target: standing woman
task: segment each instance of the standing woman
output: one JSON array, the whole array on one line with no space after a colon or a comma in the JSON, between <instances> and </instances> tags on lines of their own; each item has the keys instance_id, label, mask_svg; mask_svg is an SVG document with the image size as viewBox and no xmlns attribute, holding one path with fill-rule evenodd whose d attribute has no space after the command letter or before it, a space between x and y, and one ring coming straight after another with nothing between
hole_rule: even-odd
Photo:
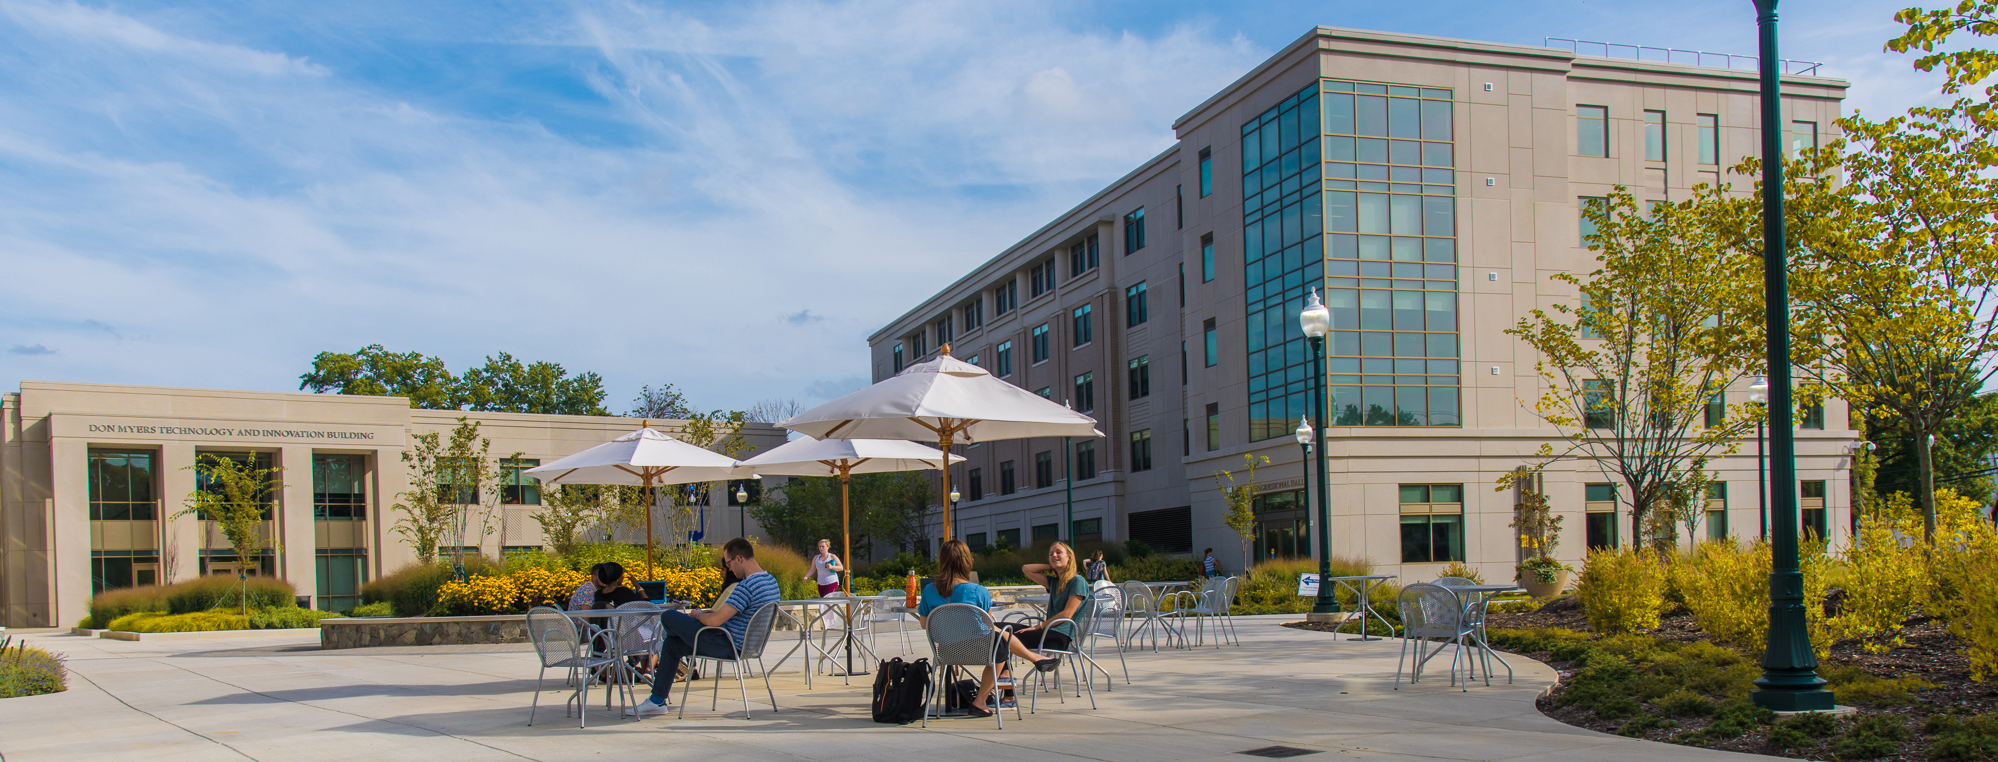
<instances>
[{"instance_id":1,"label":"standing woman","mask_svg":"<svg viewBox=\"0 0 1998 762\"><path fill-rule=\"evenodd\" d=\"M1092 586L1096 583L1109 581L1104 551L1098 549L1084 565L1086 579Z\"/></svg>"},{"instance_id":2,"label":"standing woman","mask_svg":"<svg viewBox=\"0 0 1998 762\"><path fill-rule=\"evenodd\" d=\"M818 553L811 559L813 576L818 586L820 596L824 596L840 589L840 573L843 569L840 559L830 552L830 539L820 539L817 546Z\"/></svg>"}]
</instances>

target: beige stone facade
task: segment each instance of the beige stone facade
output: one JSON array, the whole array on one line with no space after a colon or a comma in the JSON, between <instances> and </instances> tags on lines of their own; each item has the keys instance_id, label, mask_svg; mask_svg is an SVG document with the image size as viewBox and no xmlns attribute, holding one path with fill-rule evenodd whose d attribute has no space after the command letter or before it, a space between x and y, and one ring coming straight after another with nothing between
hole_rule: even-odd
<instances>
[{"instance_id":1,"label":"beige stone facade","mask_svg":"<svg viewBox=\"0 0 1998 762\"><path fill-rule=\"evenodd\" d=\"M1259 400L1288 379L1287 400L1301 400L1309 384L1249 368L1267 346L1254 337L1292 324L1305 289L1425 293L1454 309L1453 341L1418 358L1415 425L1335 425L1328 428L1332 550L1408 577L1431 576L1445 564L1409 551L1411 528L1460 516L1455 556L1481 569L1488 580L1510 580L1520 551L1510 524L1515 496L1493 484L1557 436L1531 409L1541 389L1534 350L1503 332L1532 310L1574 301L1575 293L1552 275L1590 270L1592 256L1580 243L1580 204L1623 184L1641 201L1684 199L1698 183L1752 184L1726 168L1758 150L1757 80L1751 71L1579 56L1553 49L1318 27L1178 120L1175 145L925 300L869 338L875 379L936 353L947 337L955 354L1058 401L1086 398L1107 437L1092 442L1093 476L1065 467L1061 440L1001 441L970 446L952 478L965 494L957 531L967 539L1025 544L1048 532L1111 541L1140 537L1192 550L1212 547L1230 570L1242 568L1242 540L1224 525L1214 473L1264 455L1265 522L1252 555L1305 555L1316 545L1314 520L1294 502L1305 481L1300 447L1288 436L1304 407ZM1347 95L1407 99L1410 113L1448 115L1403 136L1411 148L1450 146L1418 167L1355 166L1325 110L1323 148L1305 149L1303 183L1246 187L1244 134L1289 125L1289 104ZM1394 271L1373 282L1334 272L1335 193L1367 195L1367 171L1382 173L1374 192L1420 198L1423 230L1449 257L1425 256L1419 274L1402 273L1402 218L1394 218ZM1798 431L1798 471L1810 520L1838 539L1849 525L1848 445L1855 440L1842 402L1824 408L1821 427ZM1545 487L1567 524L1559 557L1579 562L1592 526L1630 541L1628 512L1610 525L1597 463L1570 460L1549 470ZM1303 283L1277 282L1253 261L1250 217L1288 211L1304 195L1305 241L1324 235L1322 270L1302 256ZM1760 531L1756 442L1716 464L1726 484L1708 531L1753 539ZM1795 141L1829 140L1846 86L1836 78L1785 78L1786 127ZM1371 396L1375 382L1333 366L1331 382ZM1594 151L1581 120L1598 116L1602 151ZM1072 473L1074 530L1062 530ZM1726 401L1747 401L1745 381ZM1218 351L1208 363L1209 332Z\"/></svg>"},{"instance_id":2,"label":"beige stone facade","mask_svg":"<svg viewBox=\"0 0 1998 762\"><path fill-rule=\"evenodd\" d=\"M402 453L418 434L450 431L462 416L478 423L495 457L545 462L595 446L639 426L630 418L417 410L403 398L235 391L24 381L18 394L0 395L0 622L8 626L69 626L84 616L95 572L111 562L116 581L175 581L230 568L226 540L194 517L174 517L196 485L192 466L200 453L255 453L283 471L268 534L278 545L262 570L292 582L302 596L351 595L325 587L338 575L342 583L373 578L413 561L413 550L393 528L398 516L390 507L410 487ZM499 504L488 535L470 531L458 542L497 559L505 549L542 547L543 538L533 515L539 501L529 491L519 504ZM709 540L754 533L756 526L715 494L703 515ZM357 486L348 500L361 507L359 519L328 518L315 509L315 492L325 493L330 472ZM143 475L144 485L91 485L108 470L92 461L132 453L145 467L118 472ZM758 451L782 443L785 434L765 424L751 424L744 434ZM111 502L111 493L134 495L132 506ZM651 422L670 433L678 422ZM329 462L353 471L326 471Z\"/></svg>"}]
</instances>

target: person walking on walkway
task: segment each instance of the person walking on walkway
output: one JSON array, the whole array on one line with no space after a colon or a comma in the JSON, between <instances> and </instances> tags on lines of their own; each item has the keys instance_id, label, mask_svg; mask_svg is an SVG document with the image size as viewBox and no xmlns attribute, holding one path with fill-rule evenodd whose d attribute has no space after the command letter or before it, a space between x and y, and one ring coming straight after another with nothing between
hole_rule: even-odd
<instances>
[{"instance_id":1,"label":"person walking on walkway","mask_svg":"<svg viewBox=\"0 0 1998 762\"><path fill-rule=\"evenodd\" d=\"M811 558L813 576L818 586L819 595L824 596L840 589L840 573L844 570L840 558L831 553L829 539L820 539L817 545L817 554Z\"/></svg>"}]
</instances>

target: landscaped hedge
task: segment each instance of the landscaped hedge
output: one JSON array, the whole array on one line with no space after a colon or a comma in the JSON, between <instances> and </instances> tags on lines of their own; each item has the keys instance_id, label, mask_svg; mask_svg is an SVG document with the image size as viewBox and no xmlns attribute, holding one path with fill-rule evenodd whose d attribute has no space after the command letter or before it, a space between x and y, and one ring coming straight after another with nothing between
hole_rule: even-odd
<instances>
[{"instance_id":1,"label":"landscaped hedge","mask_svg":"<svg viewBox=\"0 0 1998 762\"><path fill-rule=\"evenodd\" d=\"M12 698L66 691L66 673L61 657L45 650L27 645L25 641L17 641L7 636L0 636L0 698Z\"/></svg>"},{"instance_id":2,"label":"landscaped hedge","mask_svg":"<svg viewBox=\"0 0 1998 762\"><path fill-rule=\"evenodd\" d=\"M213 575L167 585L154 585L105 591L93 596L88 605L89 616L78 624L86 628L109 628L111 623L137 613L191 614L217 609L241 609L243 597L239 579L226 575ZM295 588L285 580L251 576L246 582L250 608L293 608L297 605Z\"/></svg>"}]
</instances>

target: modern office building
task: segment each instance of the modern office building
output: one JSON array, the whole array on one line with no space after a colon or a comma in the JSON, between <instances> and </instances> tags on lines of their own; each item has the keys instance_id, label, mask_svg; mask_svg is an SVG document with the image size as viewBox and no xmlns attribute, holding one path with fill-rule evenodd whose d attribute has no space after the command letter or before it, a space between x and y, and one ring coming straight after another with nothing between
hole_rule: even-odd
<instances>
[{"instance_id":1,"label":"modern office building","mask_svg":"<svg viewBox=\"0 0 1998 762\"><path fill-rule=\"evenodd\" d=\"M392 508L412 486L402 455L420 434L440 433L447 439L461 416L477 424L498 464L502 494L471 497L485 507L456 545L497 559L504 551L544 547L540 524L532 519L542 500L538 481L519 472L605 442L642 425L632 418L445 411L412 409L406 398L231 391L70 383L22 382L19 394L0 395L0 623L16 627L68 626L83 618L88 597L98 590L236 572L234 552L213 523L180 514L190 494L201 488L192 467L203 454L252 459L258 467L281 469L265 534L275 545L250 572L286 578L318 608L340 611L355 604L360 583L414 561L414 550L394 528L401 515ZM697 519L709 535L724 537L756 533L729 495L711 495ZM785 433L765 424L751 424L743 433L757 452L784 442ZM649 425L672 433L679 421L651 421ZM619 539L642 541L642 531Z\"/></svg>"},{"instance_id":2,"label":"modern office building","mask_svg":"<svg viewBox=\"0 0 1998 762\"><path fill-rule=\"evenodd\" d=\"M1532 411L1542 388L1534 349L1504 332L1532 310L1574 301L1575 291L1550 276L1594 269L1582 234L1581 206L1623 184L1641 201L1684 199L1698 183L1752 184L1727 168L1759 148L1757 79L1753 71L1577 55L1565 50L1318 27L1177 120L1173 146L922 302L870 337L872 373L879 380L950 345L953 355L1098 418L1106 437L1065 445L1058 439L972 444L953 477L962 494L957 532L970 543L1021 546L1059 535L1086 541L1138 539L1165 551L1213 549L1230 569L1242 568L1242 537L1225 526L1216 472L1243 470L1244 456L1264 456L1253 557L1311 557L1315 543L1295 427L1308 410L1311 364L1297 318L1310 289L1322 291L1335 319L1328 347L1331 550L1407 576L1431 575L1452 560L1480 566L1487 579L1510 580L1520 551L1511 524L1517 495L1494 485L1560 434ZM1834 400L1805 418L1797 436L1805 524L1820 534L1841 533L1848 520L1847 447L1854 439L1843 404ZM1546 471L1544 490L1567 522L1558 555L1571 561L1630 532L1615 489L1593 461L1562 461ZM1715 464L1725 483L1711 493L1705 534L1755 537L1760 530L1756 445ZM1817 76L1785 77L1785 124L1791 146L1813 145L1835 127L1846 83ZM1071 486L1074 527L1063 531ZM1746 383L1722 402L1748 400Z\"/></svg>"}]
</instances>

